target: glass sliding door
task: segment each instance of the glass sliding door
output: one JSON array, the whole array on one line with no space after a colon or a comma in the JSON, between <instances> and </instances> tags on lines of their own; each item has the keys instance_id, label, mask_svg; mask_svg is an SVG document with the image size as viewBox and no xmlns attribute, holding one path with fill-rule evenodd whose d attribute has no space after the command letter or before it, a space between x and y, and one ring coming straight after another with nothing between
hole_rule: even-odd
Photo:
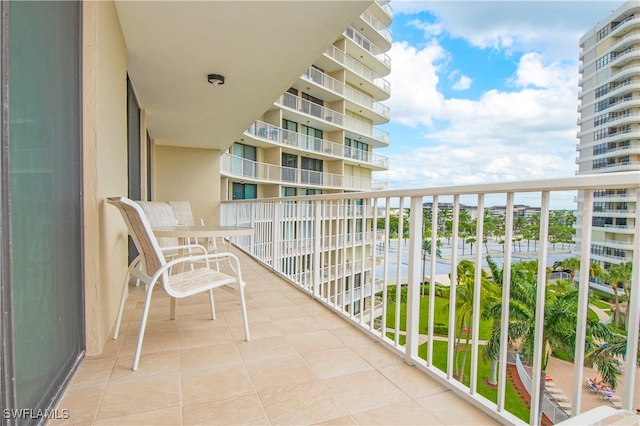
<instances>
[{"instance_id":1,"label":"glass sliding door","mask_svg":"<svg viewBox=\"0 0 640 426\"><path fill-rule=\"evenodd\" d=\"M0 267L2 271L2 307L4 312L2 336L2 388L4 404L9 408L39 410L52 408L60 391L81 358L84 348L83 312L81 184L82 180L81 131L81 2L59 1L27 2L16 1L1 3L3 20L2 127L0 177L2 192L2 217ZM44 421L36 416L25 416L15 419L6 419L9 423L34 424Z\"/></svg>"}]
</instances>

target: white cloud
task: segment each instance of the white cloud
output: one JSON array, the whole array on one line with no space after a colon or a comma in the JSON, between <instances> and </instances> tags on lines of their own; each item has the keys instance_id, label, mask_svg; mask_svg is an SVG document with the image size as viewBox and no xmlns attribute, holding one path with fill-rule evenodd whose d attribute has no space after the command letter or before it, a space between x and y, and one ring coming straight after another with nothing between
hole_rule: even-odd
<instances>
[{"instance_id":1,"label":"white cloud","mask_svg":"<svg viewBox=\"0 0 640 426\"><path fill-rule=\"evenodd\" d=\"M465 90L471 87L472 79L469 77L465 75L461 75L457 81L457 82L452 85L452 89L455 90Z\"/></svg>"}]
</instances>

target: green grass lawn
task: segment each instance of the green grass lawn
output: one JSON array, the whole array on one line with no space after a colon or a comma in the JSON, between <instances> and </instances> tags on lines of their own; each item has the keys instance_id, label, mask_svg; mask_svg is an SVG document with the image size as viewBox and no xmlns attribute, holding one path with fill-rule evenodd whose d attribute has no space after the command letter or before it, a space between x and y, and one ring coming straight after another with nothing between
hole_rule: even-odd
<instances>
[{"instance_id":1,"label":"green grass lawn","mask_svg":"<svg viewBox=\"0 0 640 426\"><path fill-rule=\"evenodd\" d=\"M443 307L447 304L448 299L436 297L435 302L434 323L448 324L449 320L448 315L448 310L443 312ZM426 296L420 300L420 308L419 329L421 334L426 334L429 309L429 298ZM489 339L492 326L492 320L480 320L480 330L479 339L484 340ZM391 303L387 309L387 327L393 329L395 326L396 303ZM401 303L400 308L400 330L406 331L406 304ZM456 331L460 330L458 322ZM463 332L463 339L467 337Z\"/></svg>"},{"instance_id":2,"label":"green grass lawn","mask_svg":"<svg viewBox=\"0 0 640 426\"><path fill-rule=\"evenodd\" d=\"M612 309L611 308L611 304L604 301L600 299L594 297L590 302L597 307L601 309L608 310Z\"/></svg>"}]
</instances>

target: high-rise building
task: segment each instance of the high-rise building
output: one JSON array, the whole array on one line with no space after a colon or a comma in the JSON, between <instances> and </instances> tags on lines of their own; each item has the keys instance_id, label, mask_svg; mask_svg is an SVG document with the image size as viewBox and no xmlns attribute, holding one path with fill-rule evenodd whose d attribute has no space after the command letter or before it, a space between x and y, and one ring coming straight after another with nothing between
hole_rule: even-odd
<instances>
[{"instance_id":1,"label":"high-rise building","mask_svg":"<svg viewBox=\"0 0 640 426\"><path fill-rule=\"evenodd\" d=\"M603 173L640 170L640 5L637 1L628 1L595 26L580 39L580 79L578 133L578 174ZM634 234L637 225L634 221L636 207L636 193L628 188L595 191L593 201L593 228L591 246L591 261L600 264L606 272L611 265L631 261ZM599 279L592 279L592 285L609 292L609 286ZM578 197L578 215L582 212L582 196Z\"/></svg>"},{"instance_id":2,"label":"high-rise building","mask_svg":"<svg viewBox=\"0 0 640 426\"><path fill-rule=\"evenodd\" d=\"M221 200L230 200L384 189L387 184L373 180L372 171L388 170L388 158L374 153L374 149L389 146L389 134L375 126L389 122L391 110L381 102L390 97L390 83L384 78L391 72L391 61L386 53L391 47L391 34L388 28L392 20L392 12L387 0L377 0L370 5L314 62L274 103L259 119L255 121L221 158Z\"/></svg>"}]
</instances>

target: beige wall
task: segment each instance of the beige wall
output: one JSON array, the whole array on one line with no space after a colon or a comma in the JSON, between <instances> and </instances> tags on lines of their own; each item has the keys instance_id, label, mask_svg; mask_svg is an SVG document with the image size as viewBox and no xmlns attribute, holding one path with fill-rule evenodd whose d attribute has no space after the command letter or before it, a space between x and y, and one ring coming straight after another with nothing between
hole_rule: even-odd
<instances>
[{"instance_id":1,"label":"beige wall","mask_svg":"<svg viewBox=\"0 0 640 426\"><path fill-rule=\"evenodd\" d=\"M105 197L127 194L127 159L126 142L127 138L126 95L126 50L114 4L110 1L93 2L87 1L83 3L83 164L85 290L86 344L88 356L101 353L115 319L122 287L122 281L127 265L127 237L126 228L118 211L104 202Z\"/></svg>"},{"instance_id":2,"label":"beige wall","mask_svg":"<svg viewBox=\"0 0 640 426\"><path fill-rule=\"evenodd\" d=\"M220 150L214 150L155 145L154 150L153 184L154 200L159 201L182 200L190 201L194 217L203 218L206 224L215 225L219 224L220 184Z\"/></svg>"}]
</instances>

